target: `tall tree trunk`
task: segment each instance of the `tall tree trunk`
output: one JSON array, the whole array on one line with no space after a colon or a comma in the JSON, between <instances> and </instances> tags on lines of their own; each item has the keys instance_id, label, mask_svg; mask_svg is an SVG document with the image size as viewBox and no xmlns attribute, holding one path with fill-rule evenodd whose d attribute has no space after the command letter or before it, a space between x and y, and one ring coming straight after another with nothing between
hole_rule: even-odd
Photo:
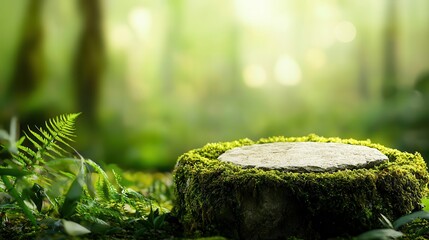
<instances>
[{"instance_id":1,"label":"tall tree trunk","mask_svg":"<svg viewBox=\"0 0 429 240\"><path fill-rule=\"evenodd\" d=\"M74 65L74 74L76 85L76 94L78 106L78 110L83 112L89 120L91 125L95 123L97 106L99 98L100 87L100 83L102 79L102 74L104 67L104 46L102 24L102 8L100 0L79 0L79 4L81 9L83 29L78 44Z\"/></svg>"},{"instance_id":2,"label":"tall tree trunk","mask_svg":"<svg viewBox=\"0 0 429 240\"><path fill-rule=\"evenodd\" d=\"M18 115L21 120L21 125L24 126L30 122L37 124L41 118L43 120L43 112L41 112L36 109L28 108L30 98L41 84L44 77L44 65L43 50L44 34L42 18L43 0L34 0L29 1L23 22L22 33L16 56L12 78L7 92L9 101L10 101L7 105L7 109L3 109L7 117L14 115Z\"/></svg>"},{"instance_id":3,"label":"tall tree trunk","mask_svg":"<svg viewBox=\"0 0 429 240\"><path fill-rule=\"evenodd\" d=\"M20 104L28 98L40 84L43 78L44 69L43 60L43 30L41 12L42 12L43 0L29 1L23 25L22 33L18 50L11 84L9 94L13 94L12 97L15 103Z\"/></svg>"},{"instance_id":4,"label":"tall tree trunk","mask_svg":"<svg viewBox=\"0 0 429 240\"><path fill-rule=\"evenodd\" d=\"M383 57L384 59L384 77L382 85L382 95L384 100L390 100L395 96L397 89L397 51L397 0L388 0L387 3L386 24L386 28L384 34Z\"/></svg>"}]
</instances>

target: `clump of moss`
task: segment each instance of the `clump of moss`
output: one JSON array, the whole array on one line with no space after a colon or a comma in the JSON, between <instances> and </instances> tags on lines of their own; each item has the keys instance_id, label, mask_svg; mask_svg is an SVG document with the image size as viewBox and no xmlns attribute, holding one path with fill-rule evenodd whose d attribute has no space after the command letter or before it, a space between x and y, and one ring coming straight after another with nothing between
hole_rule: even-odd
<instances>
[{"instance_id":1,"label":"clump of moss","mask_svg":"<svg viewBox=\"0 0 429 240\"><path fill-rule=\"evenodd\" d=\"M299 237L316 239L342 235L352 235L380 226L378 219L381 213L393 220L410 212L419 205L422 197L426 194L429 177L424 160L419 153L411 154L366 141L360 141L352 139L326 138L313 135L303 137L278 137L264 138L255 142L249 139L244 139L232 142L212 143L201 148L192 150L179 157L174 173L176 196L174 212L183 224L187 234L204 236L218 234L232 238L246 238L246 223L243 211L246 199L263 195L268 191L274 191L282 198L294 199L296 203L293 207L298 209L302 227L292 234ZM273 142L332 142L366 146L377 149L388 157L388 160L368 169L341 170L335 172L313 173L297 173L278 170L265 170L254 168L245 168L226 162L222 162L217 159L221 154L230 149L247 145L269 143ZM280 225L289 224L290 220L266 219ZM276 219L279 215L267 213Z\"/></svg>"}]
</instances>

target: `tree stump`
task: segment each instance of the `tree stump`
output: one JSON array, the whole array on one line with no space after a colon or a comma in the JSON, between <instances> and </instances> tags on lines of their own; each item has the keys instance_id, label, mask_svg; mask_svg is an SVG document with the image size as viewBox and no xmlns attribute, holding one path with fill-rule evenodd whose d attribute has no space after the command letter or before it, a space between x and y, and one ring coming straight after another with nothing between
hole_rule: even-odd
<instances>
[{"instance_id":1,"label":"tree stump","mask_svg":"<svg viewBox=\"0 0 429 240\"><path fill-rule=\"evenodd\" d=\"M179 158L174 174L177 197L174 210L188 234L199 235L222 235L229 238L240 239L286 239L291 236L306 239L321 239L340 236L350 236L380 226L378 219L381 213L392 220L411 211L419 204L427 185L428 179L425 162L418 153L414 154L405 153L366 141L357 141L352 139L326 138L311 135L306 137L296 138L279 137L264 139L254 142L248 139L232 142L209 144L199 149L192 150Z\"/></svg>"}]
</instances>

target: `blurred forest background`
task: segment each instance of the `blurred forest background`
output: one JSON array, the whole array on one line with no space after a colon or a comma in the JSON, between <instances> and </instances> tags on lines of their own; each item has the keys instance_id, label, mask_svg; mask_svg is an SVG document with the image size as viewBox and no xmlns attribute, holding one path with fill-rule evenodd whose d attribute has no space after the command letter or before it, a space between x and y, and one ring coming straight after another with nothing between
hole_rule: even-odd
<instances>
[{"instance_id":1,"label":"blurred forest background","mask_svg":"<svg viewBox=\"0 0 429 240\"><path fill-rule=\"evenodd\" d=\"M18 116L23 130L28 124L41 126L44 120L63 113L82 112L78 122L78 137L75 146L85 156L99 162L114 163L129 169L172 170L178 156L191 149L200 147L208 142L227 141L248 137L254 140L274 135L299 136L313 133L327 137L367 139L406 151L420 151L429 161L429 24L429 0L334 1L313 0L303 1L284 0L82 0L68 1L46 0L1 0L0 15L0 126L7 129L12 116Z\"/></svg>"}]
</instances>

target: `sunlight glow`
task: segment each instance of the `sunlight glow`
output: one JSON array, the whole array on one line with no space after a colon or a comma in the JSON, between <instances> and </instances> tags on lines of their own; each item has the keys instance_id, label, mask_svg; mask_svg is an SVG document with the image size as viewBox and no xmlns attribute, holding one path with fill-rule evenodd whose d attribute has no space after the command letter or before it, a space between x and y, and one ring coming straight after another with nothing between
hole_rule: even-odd
<instances>
[{"instance_id":1,"label":"sunlight glow","mask_svg":"<svg viewBox=\"0 0 429 240\"><path fill-rule=\"evenodd\" d=\"M243 23L255 26L270 24L272 19L273 13L272 4L271 0L235 0L235 7L237 14L239 18Z\"/></svg>"},{"instance_id":2,"label":"sunlight glow","mask_svg":"<svg viewBox=\"0 0 429 240\"><path fill-rule=\"evenodd\" d=\"M354 25L350 22L346 21L342 21L342 22L337 23L334 29L334 34L337 41L346 43L349 42L353 41L356 36L356 29Z\"/></svg>"},{"instance_id":3,"label":"sunlight glow","mask_svg":"<svg viewBox=\"0 0 429 240\"><path fill-rule=\"evenodd\" d=\"M113 26L109 32L109 42L113 49L126 49L128 46L130 42L131 38L131 34L129 29L127 25L123 24L118 24Z\"/></svg>"},{"instance_id":4,"label":"sunlight glow","mask_svg":"<svg viewBox=\"0 0 429 240\"><path fill-rule=\"evenodd\" d=\"M243 79L246 85L249 87L255 88L263 86L267 81L267 74L265 70L262 66L254 64L253 65L249 65L244 68L243 73Z\"/></svg>"},{"instance_id":5,"label":"sunlight glow","mask_svg":"<svg viewBox=\"0 0 429 240\"><path fill-rule=\"evenodd\" d=\"M283 55L278 59L276 64L275 66L274 73L277 81L282 84L288 86L297 85L301 80L302 75L300 67L298 63L291 57L287 55Z\"/></svg>"},{"instance_id":6,"label":"sunlight glow","mask_svg":"<svg viewBox=\"0 0 429 240\"><path fill-rule=\"evenodd\" d=\"M336 39L333 33L332 28L333 27L320 27L314 31L314 35L315 34L312 40L315 46L316 44L318 47L327 48L328 48L333 45L336 41Z\"/></svg>"},{"instance_id":7,"label":"sunlight glow","mask_svg":"<svg viewBox=\"0 0 429 240\"><path fill-rule=\"evenodd\" d=\"M149 33L151 28L152 22L152 16L149 10L148 10L144 8L134 8L130 13L128 17L129 23L133 30L137 35L139 38L143 38L147 36Z\"/></svg>"},{"instance_id":8,"label":"sunlight glow","mask_svg":"<svg viewBox=\"0 0 429 240\"><path fill-rule=\"evenodd\" d=\"M318 48L311 48L306 51L306 60L312 68L317 69L319 69L326 65L326 55L324 51L322 49Z\"/></svg>"}]
</instances>

